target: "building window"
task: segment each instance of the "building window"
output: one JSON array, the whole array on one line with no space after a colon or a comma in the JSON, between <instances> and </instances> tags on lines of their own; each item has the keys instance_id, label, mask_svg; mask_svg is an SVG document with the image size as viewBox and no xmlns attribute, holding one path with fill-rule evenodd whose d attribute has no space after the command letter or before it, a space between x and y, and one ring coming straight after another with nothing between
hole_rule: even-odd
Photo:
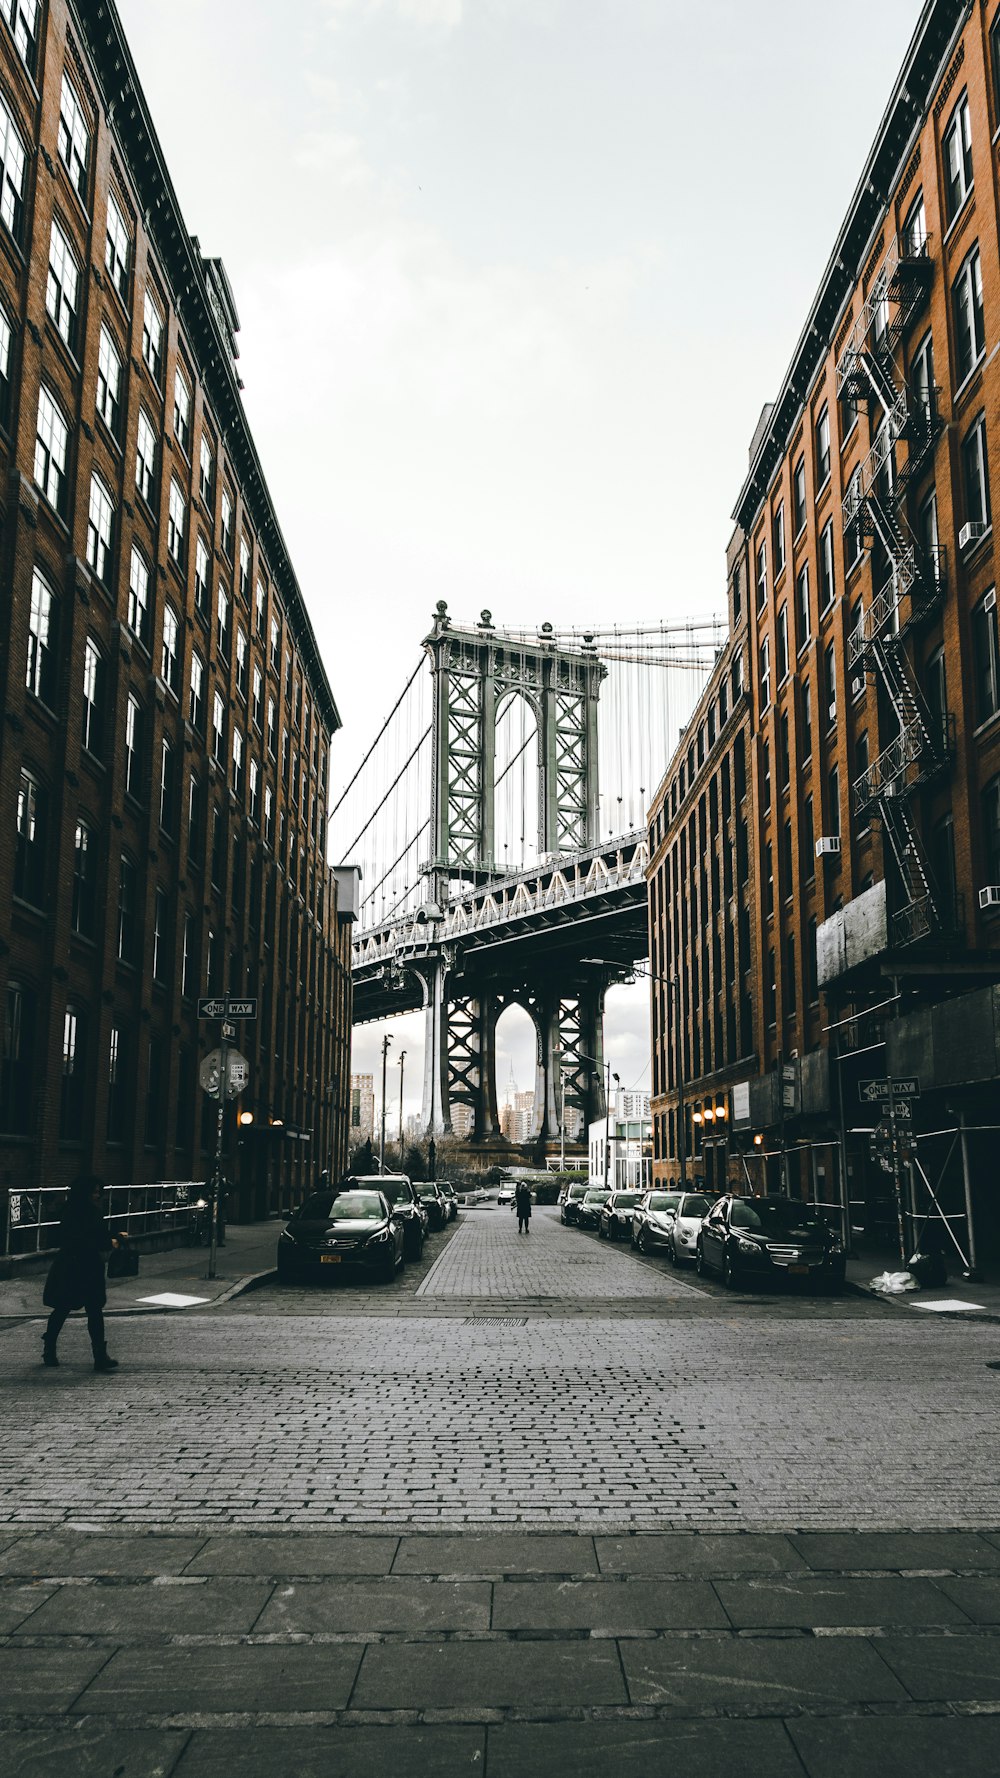
<instances>
[{"instance_id":1,"label":"building window","mask_svg":"<svg viewBox=\"0 0 1000 1778\"><path fill-rule=\"evenodd\" d=\"M759 655L760 673L759 677L760 689L760 710L762 715L769 707L771 699L770 664L770 649L769 638L765 637L760 646Z\"/></svg>"},{"instance_id":2,"label":"building window","mask_svg":"<svg viewBox=\"0 0 1000 1778\"><path fill-rule=\"evenodd\" d=\"M161 677L171 691L177 694L179 682L179 653L178 649L179 629L177 615L171 606L167 605L164 610L164 615L161 658Z\"/></svg>"},{"instance_id":3,"label":"building window","mask_svg":"<svg viewBox=\"0 0 1000 1778\"><path fill-rule=\"evenodd\" d=\"M169 903L166 891L161 887L156 887L154 898L153 948L152 973L154 981L163 983L167 979L170 923L169 918Z\"/></svg>"},{"instance_id":4,"label":"building window","mask_svg":"<svg viewBox=\"0 0 1000 1778\"><path fill-rule=\"evenodd\" d=\"M22 768L19 779L17 806L17 827L13 882L14 897L40 909L44 905L47 802L43 788L33 774Z\"/></svg>"},{"instance_id":5,"label":"building window","mask_svg":"<svg viewBox=\"0 0 1000 1778\"><path fill-rule=\"evenodd\" d=\"M912 202L904 220L902 235L902 248L904 256L912 258L922 257L926 252L928 240L924 196L921 188Z\"/></svg>"},{"instance_id":6,"label":"building window","mask_svg":"<svg viewBox=\"0 0 1000 1778\"><path fill-rule=\"evenodd\" d=\"M987 527L991 524L991 516L985 415L980 413L963 442L962 451L965 515L970 522Z\"/></svg>"},{"instance_id":7,"label":"building window","mask_svg":"<svg viewBox=\"0 0 1000 1778\"><path fill-rule=\"evenodd\" d=\"M255 621L256 633L260 636L264 636L266 621L266 589L263 581L259 576L256 583L255 602Z\"/></svg>"},{"instance_id":8,"label":"building window","mask_svg":"<svg viewBox=\"0 0 1000 1778\"><path fill-rule=\"evenodd\" d=\"M88 637L84 656L82 745L96 758L102 758L104 747L105 707L105 663L96 642Z\"/></svg>"},{"instance_id":9,"label":"building window","mask_svg":"<svg viewBox=\"0 0 1000 1778\"><path fill-rule=\"evenodd\" d=\"M252 697L251 712L253 725L259 732L261 728L263 691L263 680L260 668L254 663L252 678Z\"/></svg>"},{"instance_id":10,"label":"building window","mask_svg":"<svg viewBox=\"0 0 1000 1778\"><path fill-rule=\"evenodd\" d=\"M274 698L269 695L267 710L267 744L268 754L272 759L276 759L276 738L277 734L276 721L276 707Z\"/></svg>"},{"instance_id":11,"label":"building window","mask_svg":"<svg viewBox=\"0 0 1000 1778\"><path fill-rule=\"evenodd\" d=\"M828 404L824 403L815 425L815 452L817 489L822 489L829 478L831 471L831 444L829 411Z\"/></svg>"},{"instance_id":12,"label":"building window","mask_svg":"<svg viewBox=\"0 0 1000 1778\"><path fill-rule=\"evenodd\" d=\"M0 305L0 424L6 426L9 420L10 409L11 371L10 363L13 338L13 328L9 317L4 309Z\"/></svg>"},{"instance_id":13,"label":"building window","mask_svg":"<svg viewBox=\"0 0 1000 1778\"><path fill-rule=\"evenodd\" d=\"M952 287L952 304L955 334L956 385L963 384L977 364L985 351L985 335L982 274L978 244L972 250L965 261Z\"/></svg>"},{"instance_id":14,"label":"building window","mask_svg":"<svg viewBox=\"0 0 1000 1778\"><path fill-rule=\"evenodd\" d=\"M142 357L158 387L162 381L163 319L160 310L148 289L144 293L142 340Z\"/></svg>"},{"instance_id":15,"label":"building window","mask_svg":"<svg viewBox=\"0 0 1000 1778\"><path fill-rule=\"evenodd\" d=\"M61 1140L78 1140L82 1134L85 1091L84 1071L85 1067L85 1022L83 1013L68 1005L64 1013L64 1021L60 1091L59 1135Z\"/></svg>"},{"instance_id":16,"label":"building window","mask_svg":"<svg viewBox=\"0 0 1000 1778\"><path fill-rule=\"evenodd\" d=\"M835 647L831 642L826 648L824 654L824 689L827 721L830 726L835 722L837 711L837 681Z\"/></svg>"},{"instance_id":17,"label":"building window","mask_svg":"<svg viewBox=\"0 0 1000 1778\"><path fill-rule=\"evenodd\" d=\"M137 870L132 860L123 854L120 858L117 912L117 957L122 963L133 964L136 958L138 930L137 917L138 895Z\"/></svg>"},{"instance_id":18,"label":"building window","mask_svg":"<svg viewBox=\"0 0 1000 1778\"><path fill-rule=\"evenodd\" d=\"M806 477L805 457L800 455L793 472L793 522L794 534L797 538L805 527L807 514Z\"/></svg>"},{"instance_id":19,"label":"building window","mask_svg":"<svg viewBox=\"0 0 1000 1778\"><path fill-rule=\"evenodd\" d=\"M169 835L173 835L175 828L176 790L176 755L173 745L167 737L163 737L161 747L160 791L159 800L159 823L162 830Z\"/></svg>"},{"instance_id":20,"label":"building window","mask_svg":"<svg viewBox=\"0 0 1000 1778\"><path fill-rule=\"evenodd\" d=\"M841 830L839 776L839 768L835 766L829 771L828 782L828 832L831 837L839 837Z\"/></svg>"},{"instance_id":21,"label":"building window","mask_svg":"<svg viewBox=\"0 0 1000 1778\"><path fill-rule=\"evenodd\" d=\"M778 751L779 780L783 790L787 791L790 785L791 763L790 735L789 718L787 711L783 711L780 717L777 734Z\"/></svg>"},{"instance_id":22,"label":"building window","mask_svg":"<svg viewBox=\"0 0 1000 1778\"><path fill-rule=\"evenodd\" d=\"M977 721L981 723L995 715L1000 707L1000 638L998 634L996 590L992 587L973 609L972 622L974 644L973 652L976 680L977 704Z\"/></svg>"},{"instance_id":23,"label":"building window","mask_svg":"<svg viewBox=\"0 0 1000 1778\"><path fill-rule=\"evenodd\" d=\"M785 942L783 997L785 1016L794 1019L796 1010L796 965L794 933L789 933Z\"/></svg>"},{"instance_id":24,"label":"building window","mask_svg":"<svg viewBox=\"0 0 1000 1778\"><path fill-rule=\"evenodd\" d=\"M248 781L248 813L250 821L256 824L259 817L259 768L256 760L252 757L249 764Z\"/></svg>"},{"instance_id":25,"label":"building window","mask_svg":"<svg viewBox=\"0 0 1000 1778\"><path fill-rule=\"evenodd\" d=\"M787 605L783 605L777 615L777 661L778 681L779 685L787 678L789 670L789 661Z\"/></svg>"},{"instance_id":26,"label":"building window","mask_svg":"<svg viewBox=\"0 0 1000 1778\"><path fill-rule=\"evenodd\" d=\"M191 394L189 385L181 369L178 365L175 369L173 415L173 427L175 435L186 455L189 449L191 432Z\"/></svg>"},{"instance_id":27,"label":"building window","mask_svg":"<svg viewBox=\"0 0 1000 1778\"><path fill-rule=\"evenodd\" d=\"M30 608L26 676L27 689L49 707L55 709L57 700L57 633L58 603L48 584L37 569L33 570Z\"/></svg>"},{"instance_id":28,"label":"building window","mask_svg":"<svg viewBox=\"0 0 1000 1778\"><path fill-rule=\"evenodd\" d=\"M72 931L77 935L89 939L94 936L95 923L97 846L94 834L87 822L80 818L75 825L71 920Z\"/></svg>"},{"instance_id":29,"label":"building window","mask_svg":"<svg viewBox=\"0 0 1000 1778\"><path fill-rule=\"evenodd\" d=\"M924 670L925 698L934 728L935 735L942 738L946 736L947 716L947 690L946 667L944 648L940 646L931 655Z\"/></svg>"},{"instance_id":30,"label":"building window","mask_svg":"<svg viewBox=\"0 0 1000 1778\"><path fill-rule=\"evenodd\" d=\"M224 745L225 715L223 699L217 690L213 697L212 740L212 753L215 760L221 763L224 758Z\"/></svg>"},{"instance_id":31,"label":"building window","mask_svg":"<svg viewBox=\"0 0 1000 1778\"><path fill-rule=\"evenodd\" d=\"M785 540L785 514L783 501L775 513L773 523L774 557L774 572L775 582L779 579L784 570L786 557Z\"/></svg>"},{"instance_id":32,"label":"building window","mask_svg":"<svg viewBox=\"0 0 1000 1778\"><path fill-rule=\"evenodd\" d=\"M220 582L218 590L217 607L217 644L220 655L226 660L229 655L229 598L227 590L224 585Z\"/></svg>"},{"instance_id":33,"label":"building window","mask_svg":"<svg viewBox=\"0 0 1000 1778\"><path fill-rule=\"evenodd\" d=\"M181 565L184 549L186 525L186 506L181 488L176 479L171 477L168 510L168 535L167 540L168 552L177 564Z\"/></svg>"},{"instance_id":34,"label":"building window","mask_svg":"<svg viewBox=\"0 0 1000 1778\"><path fill-rule=\"evenodd\" d=\"M200 614L207 617L209 606L209 560L208 549L200 532L196 538L195 561L195 607Z\"/></svg>"},{"instance_id":35,"label":"building window","mask_svg":"<svg viewBox=\"0 0 1000 1778\"><path fill-rule=\"evenodd\" d=\"M236 647L236 684L239 694L245 698L247 690L248 656L248 641L245 633L241 627L237 632Z\"/></svg>"},{"instance_id":36,"label":"building window","mask_svg":"<svg viewBox=\"0 0 1000 1778\"><path fill-rule=\"evenodd\" d=\"M94 474L91 481L86 548L86 559L99 580L107 585L110 579L114 510L110 491L101 478Z\"/></svg>"},{"instance_id":37,"label":"building window","mask_svg":"<svg viewBox=\"0 0 1000 1778\"><path fill-rule=\"evenodd\" d=\"M957 922L958 902L954 840L953 818L950 812L936 823L930 835L930 851L932 871L939 898L939 910L945 930L954 930Z\"/></svg>"},{"instance_id":38,"label":"building window","mask_svg":"<svg viewBox=\"0 0 1000 1778\"><path fill-rule=\"evenodd\" d=\"M982 810L985 885L1000 885L1000 776L996 776L987 784L982 794L981 804Z\"/></svg>"},{"instance_id":39,"label":"building window","mask_svg":"<svg viewBox=\"0 0 1000 1778\"><path fill-rule=\"evenodd\" d=\"M130 694L127 701L125 731L125 793L138 799L141 788L141 774L142 730L143 722L142 709L134 695Z\"/></svg>"},{"instance_id":40,"label":"building window","mask_svg":"<svg viewBox=\"0 0 1000 1778\"><path fill-rule=\"evenodd\" d=\"M224 823L221 809L215 805L213 812L211 865L211 882L217 887L222 887L225 880L225 855L226 851Z\"/></svg>"},{"instance_id":41,"label":"building window","mask_svg":"<svg viewBox=\"0 0 1000 1778\"><path fill-rule=\"evenodd\" d=\"M127 302L129 274L131 259L131 237L122 212L114 196L109 193L105 251L105 265L111 281L122 300Z\"/></svg>"},{"instance_id":42,"label":"building window","mask_svg":"<svg viewBox=\"0 0 1000 1778\"><path fill-rule=\"evenodd\" d=\"M930 428L934 418L936 393L932 334L928 331L913 355L910 370L910 388L913 405L917 408L925 428Z\"/></svg>"},{"instance_id":43,"label":"building window","mask_svg":"<svg viewBox=\"0 0 1000 1778\"><path fill-rule=\"evenodd\" d=\"M105 326L100 330L96 404L97 412L115 439L119 437L121 414L122 361L112 337Z\"/></svg>"},{"instance_id":44,"label":"building window","mask_svg":"<svg viewBox=\"0 0 1000 1778\"><path fill-rule=\"evenodd\" d=\"M811 794L805 800L803 806L802 833L802 868L804 881L811 881L815 874L815 851L814 808Z\"/></svg>"},{"instance_id":45,"label":"building window","mask_svg":"<svg viewBox=\"0 0 1000 1778\"><path fill-rule=\"evenodd\" d=\"M194 651L191 658L189 692L189 716L192 726L203 735L206 709L205 698L205 670L204 663L198 652Z\"/></svg>"},{"instance_id":46,"label":"building window","mask_svg":"<svg viewBox=\"0 0 1000 1778\"><path fill-rule=\"evenodd\" d=\"M41 0L4 0L4 13L12 31L17 49L25 65L31 73L35 73L37 62L38 31Z\"/></svg>"},{"instance_id":47,"label":"building window","mask_svg":"<svg viewBox=\"0 0 1000 1778\"><path fill-rule=\"evenodd\" d=\"M273 841L273 796L270 786L265 786L264 797L264 823L263 830L265 842L270 845Z\"/></svg>"},{"instance_id":48,"label":"building window","mask_svg":"<svg viewBox=\"0 0 1000 1778\"><path fill-rule=\"evenodd\" d=\"M15 240L19 240L22 226L26 159L25 147L6 102L0 96L0 217Z\"/></svg>"},{"instance_id":49,"label":"building window","mask_svg":"<svg viewBox=\"0 0 1000 1778\"><path fill-rule=\"evenodd\" d=\"M12 980L8 985L6 995L3 1051L0 1075L0 1126L6 1133L23 1135L31 1132L33 1117L35 1015L35 997L32 991Z\"/></svg>"},{"instance_id":50,"label":"building window","mask_svg":"<svg viewBox=\"0 0 1000 1778\"><path fill-rule=\"evenodd\" d=\"M238 797L242 796L244 767L244 743L243 734L238 728L234 727L232 739L232 787L234 794Z\"/></svg>"},{"instance_id":51,"label":"building window","mask_svg":"<svg viewBox=\"0 0 1000 1778\"><path fill-rule=\"evenodd\" d=\"M69 434L67 424L47 389L42 384L39 394L34 465L34 480L48 501L60 514L64 514L66 495L66 467Z\"/></svg>"},{"instance_id":52,"label":"building window","mask_svg":"<svg viewBox=\"0 0 1000 1778\"><path fill-rule=\"evenodd\" d=\"M232 560L233 548L233 502L228 488L224 488L222 493L221 510L221 537L222 547L226 555Z\"/></svg>"},{"instance_id":53,"label":"building window","mask_svg":"<svg viewBox=\"0 0 1000 1778\"><path fill-rule=\"evenodd\" d=\"M270 623L270 664L273 671L277 673L279 669L280 651L280 630L277 618L273 614Z\"/></svg>"},{"instance_id":54,"label":"building window","mask_svg":"<svg viewBox=\"0 0 1000 1778\"><path fill-rule=\"evenodd\" d=\"M797 648L801 649L808 640L811 632L808 564L804 564L796 578L796 636Z\"/></svg>"},{"instance_id":55,"label":"building window","mask_svg":"<svg viewBox=\"0 0 1000 1778\"><path fill-rule=\"evenodd\" d=\"M766 954L765 965L765 1015L769 1029L775 1029L777 1021L777 1011L775 965L775 954L773 948L769 948Z\"/></svg>"},{"instance_id":56,"label":"building window","mask_svg":"<svg viewBox=\"0 0 1000 1778\"><path fill-rule=\"evenodd\" d=\"M963 93L955 107L943 138L943 168L944 172L946 220L950 223L963 205L973 183L973 168L970 113L967 93Z\"/></svg>"},{"instance_id":57,"label":"building window","mask_svg":"<svg viewBox=\"0 0 1000 1778\"><path fill-rule=\"evenodd\" d=\"M802 761L808 760L812 754L812 707L811 682L808 678L804 678L801 687L801 729Z\"/></svg>"},{"instance_id":58,"label":"building window","mask_svg":"<svg viewBox=\"0 0 1000 1778\"><path fill-rule=\"evenodd\" d=\"M205 815L205 796L203 784L196 775L192 774L189 781L188 832L188 857L191 864L199 868L204 864Z\"/></svg>"},{"instance_id":59,"label":"building window","mask_svg":"<svg viewBox=\"0 0 1000 1778\"><path fill-rule=\"evenodd\" d=\"M248 602L249 596L250 568L251 553L246 537L241 537L240 546L240 595L244 602Z\"/></svg>"},{"instance_id":60,"label":"building window","mask_svg":"<svg viewBox=\"0 0 1000 1778\"><path fill-rule=\"evenodd\" d=\"M191 997L196 977L194 918L188 911L184 916L182 946L182 973L181 990L184 997Z\"/></svg>"},{"instance_id":61,"label":"building window","mask_svg":"<svg viewBox=\"0 0 1000 1778\"><path fill-rule=\"evenodd\" d=\"M107 1094L107 1140L111 1143L120 1143L123 1138L125 1119L123 1046L121 1027L112 1025L109 1036Z\"/></svg>"},{"instance_id":62,"label":"building window","mask_svg":"<svg viewBox=\"0 0 1000 1778\"><path fill-rule=\"evenodd\" d=\"M850 477L845 494L844 508L856 514L845 524L844 537L847 573L850 573L862 557L864 547L860 515L861 493L861 483L860 468L856 468ZM833 597L833 577L831 571L829 598L828 602L825 574L823 588L824 610ZM831 530L830 559L832 570L832 534ZM821 564L823 563L822 540L821 541Z\"/></svg>"},{"instance_id":63,"label":"building window","mask_svg":"<svg viewBox=\"0 0 1000 1778\"><path fill-rule=\"evenodd\" d=\"M71 351L75 344L79 303L80 270L79 265L67 238L57 221L53 220L51 226L48 270L46 292L46 311L64 342Z\"/></svg>"},{"instance_id":64,"label":"building window","mask_svg":"<svg viewBox=\"0 0 1000 1778\"><path fill-rule=\"evenodd\" d=\"M72 185L81 199L86 202L89 159L90 135L84 113L72 84L64 71L62 83L58 132L58 152L68 172Z\"/></svg>"},{"instance_id":65,"label":"building window","mask_svg":"<svg viewBox=\"0 0 1000 1778\"><path fill-rule=\"evenodd\" d=\"M138 491L147 504L152 505L156 463L157 441L153 426L144 408L140 407L137 426L136 485Z\"/></svg>"},{"instance_id":66,"label":"building window","mask_svg":"<svg viewBox=\"0 0 1000 1778\"><path fill-rule=\"evenodd\" d=\"M201 498L211 510L214 501L215 479L215 466L213 452L207 436L203 433L200 442L200 468L199 483Z\"/></svg>"}]
</instances>

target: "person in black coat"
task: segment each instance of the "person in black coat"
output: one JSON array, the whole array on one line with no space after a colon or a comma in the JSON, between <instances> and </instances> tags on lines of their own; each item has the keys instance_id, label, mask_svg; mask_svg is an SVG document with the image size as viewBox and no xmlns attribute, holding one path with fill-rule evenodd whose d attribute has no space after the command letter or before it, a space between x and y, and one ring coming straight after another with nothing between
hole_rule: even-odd
<instances>
[{"instance_id":1,"label":"person in black coat","mask_svg":"<svg viewBox=\"0 0 1000 1778\"><path fill-rule=\"evenodd\" d=\"M522 1181L516 1187L514 1204L518 1221L518 1232L530 1233L530 1221L532 1204L530 1189L526 1182Z\"/></svg>"},{"instance_id":2,"label":"person in black coat","mask_svg":"<svg viewBox=\"0 0 1000 1778\"><path fill-rule=\"evenodd\" d=\"M56 1349L58 1335L72 1310L85 1309L96 1373L111 1373L119 1366L107 1353L103 1309L106 1300L105 1255L116 1245L103 1212L104 1181L94 1176L82 1175L71 1183L59 1230L59 1251L46 1280L43 1301L52 1310L43 1339L43 1363L50 1367L59 1365Z\"/></svg>"}]
</instances>

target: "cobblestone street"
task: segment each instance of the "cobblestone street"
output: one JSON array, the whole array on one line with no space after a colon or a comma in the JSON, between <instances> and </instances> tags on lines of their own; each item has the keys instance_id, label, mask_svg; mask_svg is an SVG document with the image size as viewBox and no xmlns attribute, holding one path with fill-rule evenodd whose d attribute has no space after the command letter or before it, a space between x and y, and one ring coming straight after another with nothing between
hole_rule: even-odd
<instances>
[{"instance_id":1,"label":"cobblestone street","mask_svg":"<svg viewBox=\"0 0 1000 1778\"><path fill-rule=\"evenodd\" d=\"M598 1774L613 1758L626 1778L660 1778L667 1754L679 1778L710 1778L729 1770L815 1778L921 1769L991 1778L1000 1766L1000 1432L995 1324L910 1314L862 1298L738 1297L560 1225L555 1212L540 1210L525 1238L503 1211L472 1213L434 1241L403 1287L261 1288L214 1309L118 1318L113 1330L122 1369L113 1380L93 1377L81 1326L66 1329L58 1373L38 1366L38 1322L5 1324L0 1471L0 1761L20 1778L202 1777L355 1778L389 1769L422 1778Z\"/></svg>"}]
</instances>

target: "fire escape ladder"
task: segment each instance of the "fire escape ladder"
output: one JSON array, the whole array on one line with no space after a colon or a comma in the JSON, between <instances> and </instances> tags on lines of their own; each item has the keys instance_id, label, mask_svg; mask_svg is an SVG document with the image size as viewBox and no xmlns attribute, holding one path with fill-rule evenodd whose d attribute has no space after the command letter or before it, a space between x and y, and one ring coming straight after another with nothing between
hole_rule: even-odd
<instances>
[{"instance_id":1,"label":"fire escape ladder","mask_svg":"<svg viewBox=\"0 0 1000 1778\"><path fill-rule=\"evenodd\" d=\"M902 648L894 636L885 636L874 643L872 651L880 671L899 723L900 732L906 731L919 736L920 746L919 751L937 761L941 755L943 737L937 736L935 725Z\"/></svg>"},{"instance_id":2,"label":"fire escape ladder","mask_svg":"<svg viewBox=\"0 0 1000 1778\"><path fill-rule=\"evenodd\" d=\"M898 868L907 903L893 918L893 937L898 944L910 943L929 935L940 928L940 920L929 867L916 833L906 802L900 798L889 795L879 799L879 814Z\"/></svg>"}]
</instances>

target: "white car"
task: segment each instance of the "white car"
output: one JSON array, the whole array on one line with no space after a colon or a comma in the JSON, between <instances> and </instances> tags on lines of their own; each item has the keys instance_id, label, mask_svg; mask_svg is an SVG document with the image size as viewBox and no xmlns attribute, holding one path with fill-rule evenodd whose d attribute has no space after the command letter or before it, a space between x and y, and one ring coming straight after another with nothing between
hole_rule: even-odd
<instances>
[{"instance_id":1,"label":"white car","mask_svg":"<svg viewBox=\"0 0 1000 1778\"><path fill-rule=\"evenodd\" d=\"M703 1221L711 1206L708 1198L702 1193L686 1193L681 1198L669 1230L666 1246L668 1258L673 1265L683 1262L695 1263L697 1256L697 1237Z\"/></svg>"},{"instance_id":2,"label":"white car","mask_svg":"<svg viewBox=\"0 0 1000 1778\"><path fill-rule=\"evenodd\" d=\"M516 1185L512 1182L506 1181L500 1185L497 1197L497 1202L499 1206L505 1206L513 1203L516 1195Z\"/></svg>"}]
</instances>

